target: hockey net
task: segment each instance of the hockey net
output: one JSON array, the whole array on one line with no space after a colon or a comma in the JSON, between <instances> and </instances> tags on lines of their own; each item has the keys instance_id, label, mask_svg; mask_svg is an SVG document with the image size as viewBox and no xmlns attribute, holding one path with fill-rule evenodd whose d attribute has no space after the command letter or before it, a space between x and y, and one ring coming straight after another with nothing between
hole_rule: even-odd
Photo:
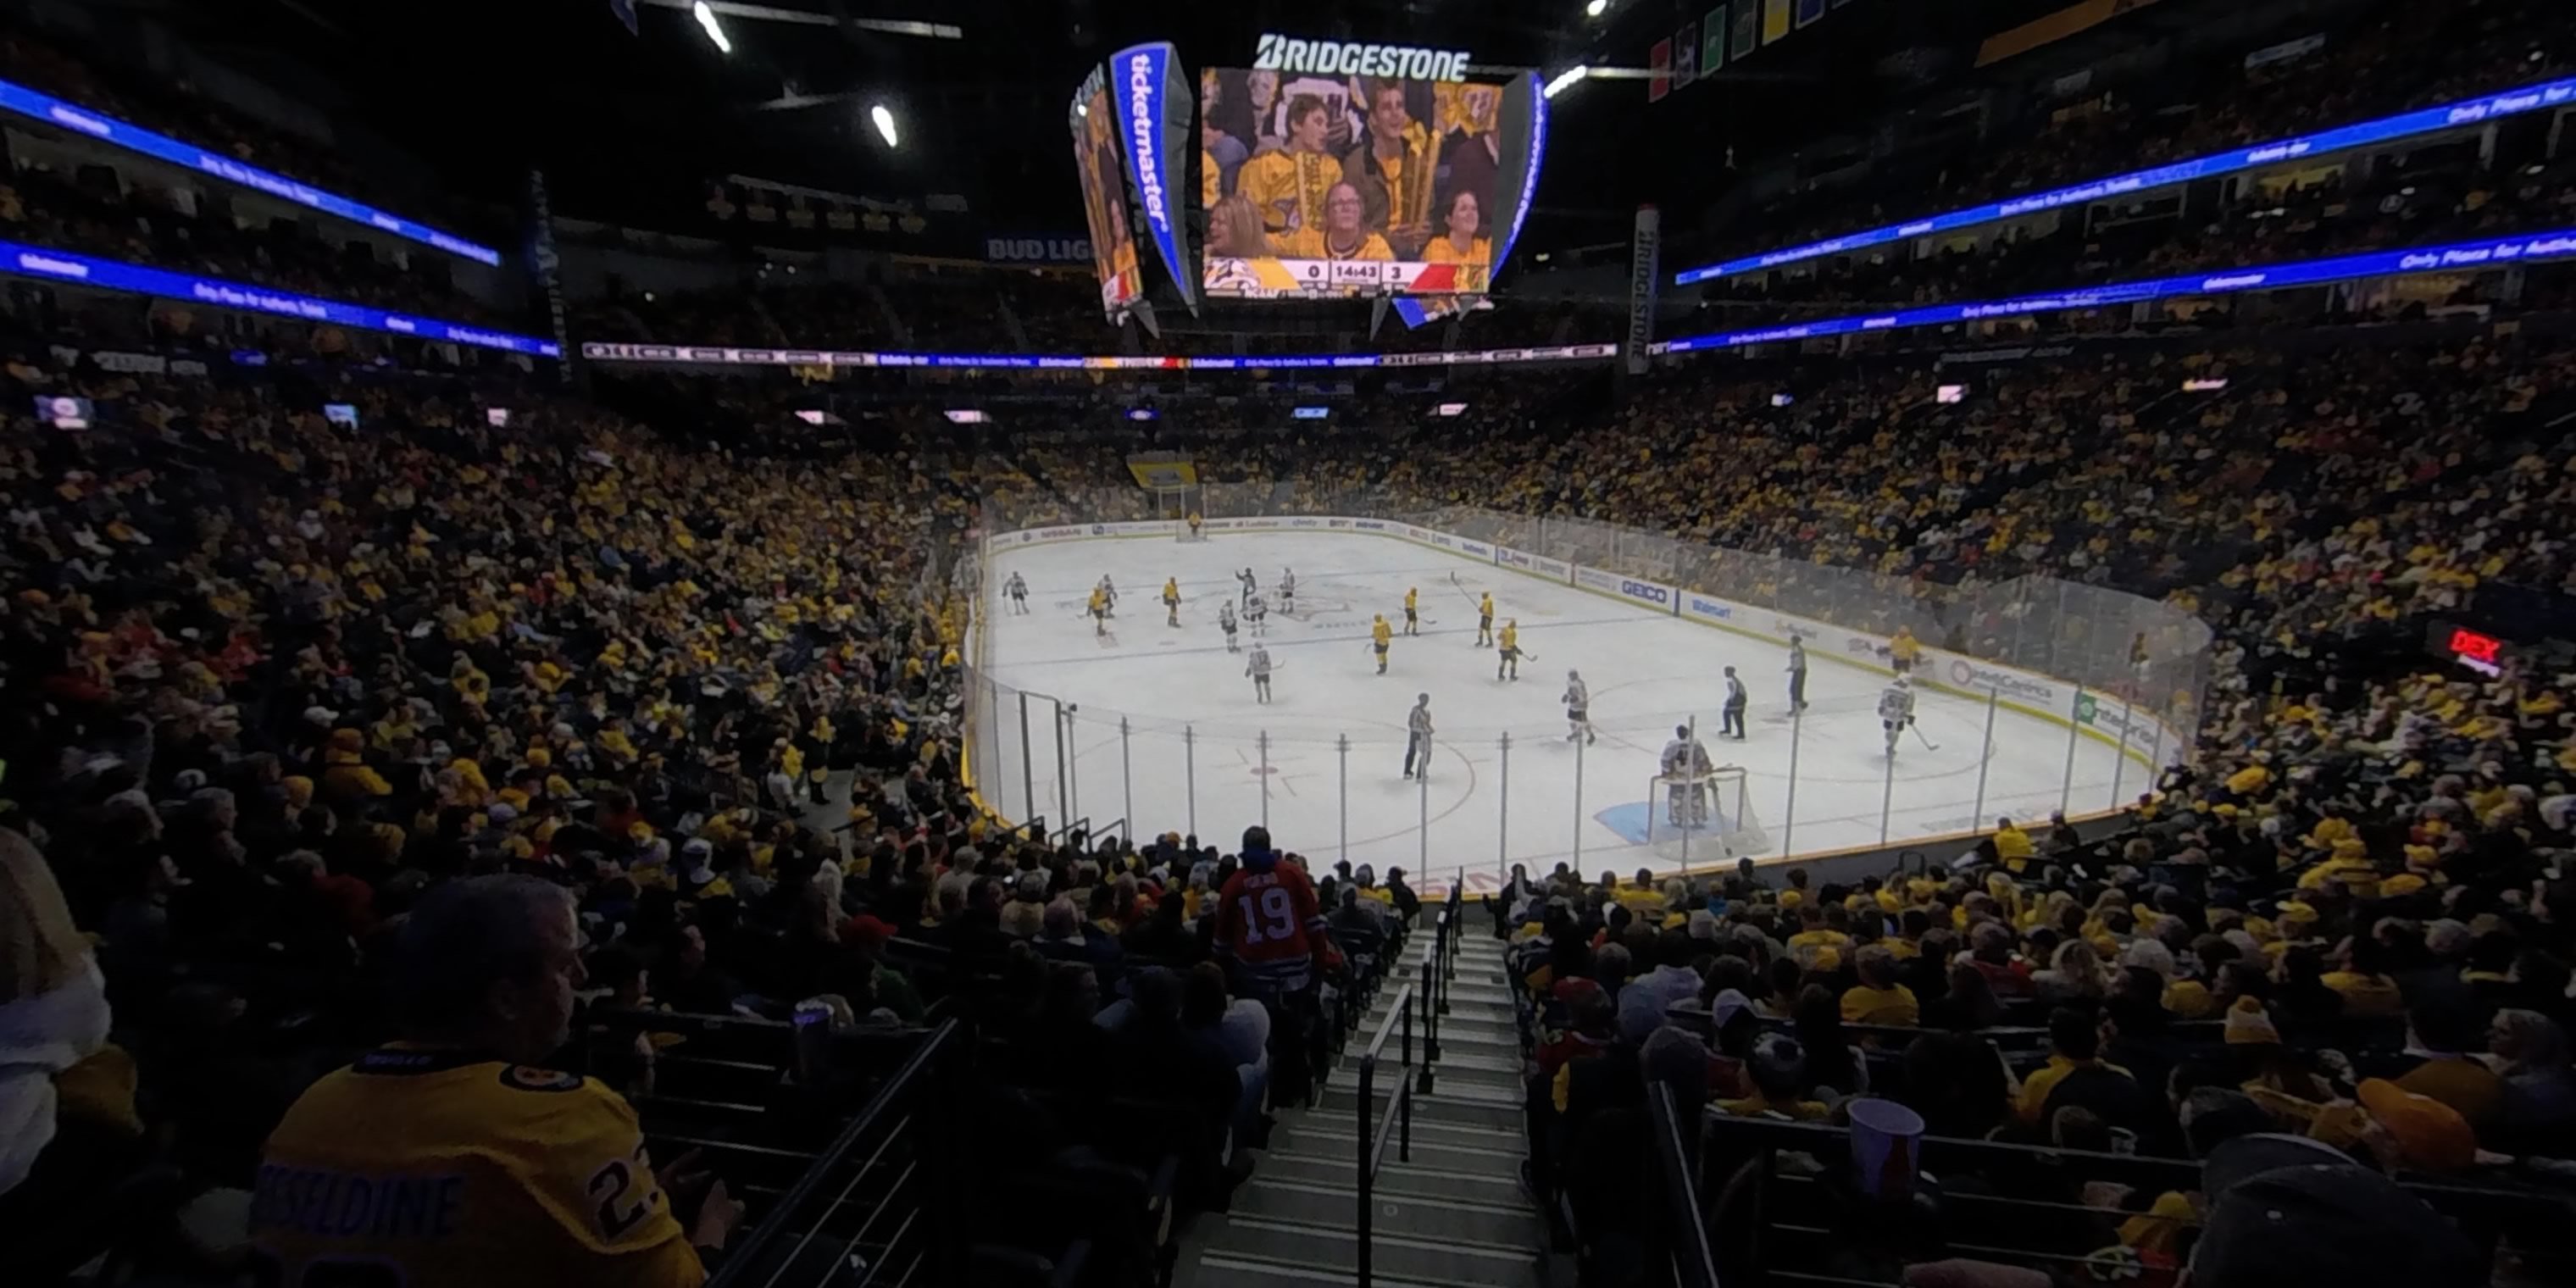
<instances>
[{"instance_id":1,"label":"hockey net","mask_svg":"<svg viewBox=\"0 0 2576 1288\"><path fill-rule=\"evenodd\" d=\"M1655 775L1649 782L1647 844L1660 857L1690 867L1768 853L1773 846L1753 807L1747 770L1725 765L1696 776Z\"/></svg>"},{"instance_id":2,"label":"hockey net","mask_svg":"<svg viewBox=\"0 0 2576 1288\"><path fill-rule=\"evenodd\" d=\"M1201 485L1176 485L1168 484L1154 487L1157 519L1169 522L1176 540L1183 541L1200 541L1206 539L1204 531L1189 521L1193 515L1204 519L1204 491Z\"/></svg>"}]
</instances>

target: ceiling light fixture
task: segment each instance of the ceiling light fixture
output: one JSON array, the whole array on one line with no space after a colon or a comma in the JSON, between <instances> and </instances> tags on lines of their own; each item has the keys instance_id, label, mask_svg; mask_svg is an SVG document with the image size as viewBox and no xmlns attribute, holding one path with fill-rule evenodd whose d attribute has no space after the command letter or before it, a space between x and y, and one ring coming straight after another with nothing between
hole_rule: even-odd
<instances>
[{"instance_id":1,"label":"ceiling light fixture","mask_svg":"<svg viewBox=\"0 0 2576 1288\"><path fill-rule=\"evenodd\" d=\"M1597 18L1602 17L1608 6L1608 0L1589 0L1585 7L1585 12L1588 17Z\"/></svg>"},{"instance_id":2,"label":"ceiling light fixture","mask_svg":"<svg viewBox=\"0 0 2576 1288\"><path fill-rule=\"evenodd\" d=\"M869 114L876 130L887 146L892 147L899 146L898 132L894 116L886 105L881 103L871 106Z\"/></svg>"},{"instance_id":3,"label":"ceiling light fixture","mask_svg":"<svg viewBox=\"0 0 2576 1288\"><path fill-rule=\"evenodd\" d=\"M1590 74L1587 66L1578 64L1559 73L1545 83L1543 90L1543 97L1552 99L1573 84L1586 78Z\"/></svg>"},{"instance_id":4,"label":"ceiling light fixture","mask_svg":"<svg viewBox=\"0 0 2576 1288\"><path fill-rule=\"evenodd\" d=\"M704 0L696 0L692 9L693 18L704 31L711 42L724 54L733 53L733 47L714 12Z\"/></svg>"}]
</instances>

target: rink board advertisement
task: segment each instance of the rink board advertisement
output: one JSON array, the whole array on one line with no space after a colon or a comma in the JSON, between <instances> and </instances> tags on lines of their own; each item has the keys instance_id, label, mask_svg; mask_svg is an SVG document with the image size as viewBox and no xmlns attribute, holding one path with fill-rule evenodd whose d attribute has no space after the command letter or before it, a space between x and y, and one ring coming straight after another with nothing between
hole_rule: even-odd
<instances>
[{"instance_id":1,"label":"rink board advertisement","mask_svg":"<svg viewBox=\"0 0 2576 1288\"><path fill-rule=\"evenodd\" d=\"M1279 531L1349 532L1392 537L1597 594L1775 644L1795 638L1806 643L1811 657L1891 674L1883 659L1889 642L1885 636L1727 600L1594 567L1568 564L1418 526L1389 520L1315 516L1206 519L1203 526L1209 533ZM2183 760L2190 741L2152 714L2068 681L1925 646L1913 675L1920 686L1983 703L1991 693L1998 705L2094 736L2154 770ZM1057 525L993 534L993 551L1076 540L1171 538L1172 520Z\"/></svg>"}]
</instances>

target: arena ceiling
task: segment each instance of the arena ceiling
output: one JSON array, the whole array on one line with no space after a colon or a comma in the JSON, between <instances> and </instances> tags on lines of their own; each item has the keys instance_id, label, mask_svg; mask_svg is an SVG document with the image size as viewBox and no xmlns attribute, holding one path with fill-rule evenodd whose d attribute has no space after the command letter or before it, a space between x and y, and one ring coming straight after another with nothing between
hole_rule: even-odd
<instances>
[{"instance_id":1,"label":"arena ceiling","mask_svg":"<svg viewBox=\"0 0 2576 1288\"><path fill-rule=\"evenodd\" d=\"M225 58L285 86L301 85L431 164L458 196L513 202L531 164L548 171L559 213L663 227L681 227L705 200L708 177L741 173L838 192L897 198L956 192L995 230L1050 232L1080 227L1064 114L1073 87L1093 63L1130 42L1171 39L1189 67L1243 63L1262 31L1469 49L1483 65L1643 65L1648 45L1708 0L1613 0L1601 18L1587 18L1583 0L1257 0L1214 6L1198 0L761 0L815 22L723 19L734 52L719 53L684 9L639 0L641 34L629 36L606 0L456 0L432 7L365 0L134 0ZM1688 207L1724 196L1731 160L1770 155L1861 122L1944 79L1978 38L2070 0L1853 0L1752 64L1652 107L1640 82L1590 82L1561 96L1529 245L1624 237L1629 211L1641 201ZM898 118L901 147L886 148L869 124L868 108L882 101ZM913 20L957 29L953 40L890 33L869 23ZM2168 0L2177 12L2218 0Z\"/></svg>"}]
</instances>

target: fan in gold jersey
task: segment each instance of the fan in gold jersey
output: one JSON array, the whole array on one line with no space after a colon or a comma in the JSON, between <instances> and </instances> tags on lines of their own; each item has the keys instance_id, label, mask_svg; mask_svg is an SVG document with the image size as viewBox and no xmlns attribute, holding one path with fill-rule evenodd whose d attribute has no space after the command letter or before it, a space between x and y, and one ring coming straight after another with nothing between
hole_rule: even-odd
<instances>
[{"instance_id":1,"label":"fan in gold jersey","mask_svg":"<svg viewBox=\"0 0 2576 1288\"><path fill-rule=\"evenodd\" d=\"M454 882L432 891L407 918L396 945L395 1000L404 1038L320 1079L299 1098L266 1143L251 1212L251 1239L287 1288L326 1284L360 1288L540 1288L608 1282L640 1288L696 1288L706 1277L698 1248L721 1248L742 1209L682 1159L657 1173L646 1154L635 1112L623 1097L592 1078L533 1066L565 1043L582 970L574 908L565 890L529 876L485 876Z\"/></svg>"},{"instance_id":2,"label":"fan in gold jersey","mask_svg":"<svg viewBox=\"0 0 2576 1288\"><path fill-rule=\"evenodd\" d=\"M1394 256L1384 237L1364 226L1365 202L1357 188L1348 182L1333 184L1325 204L1325 220L1322 228L1306 227L1276 239L1282 257L1294 259L1392 261Z\"/></svg>"},{"instance_id":3,"label":"fan in gold jersey","mask_svg":"<svg viewBox=\"0 0 2576 1288\"><path fill-rule=\"evenodd\" d=\"M1291 99L1287 111L1288 151L1267 151L1244 163L1238 175L1238 191L1249 197L1261 211L1266 229L1274 234L1315 226L1323 221L1326 195L1342 178L1341 164L1325 151L1332 122L1323 100L1315 95L1300 94Z\"/></svg>"}]
</instances>

